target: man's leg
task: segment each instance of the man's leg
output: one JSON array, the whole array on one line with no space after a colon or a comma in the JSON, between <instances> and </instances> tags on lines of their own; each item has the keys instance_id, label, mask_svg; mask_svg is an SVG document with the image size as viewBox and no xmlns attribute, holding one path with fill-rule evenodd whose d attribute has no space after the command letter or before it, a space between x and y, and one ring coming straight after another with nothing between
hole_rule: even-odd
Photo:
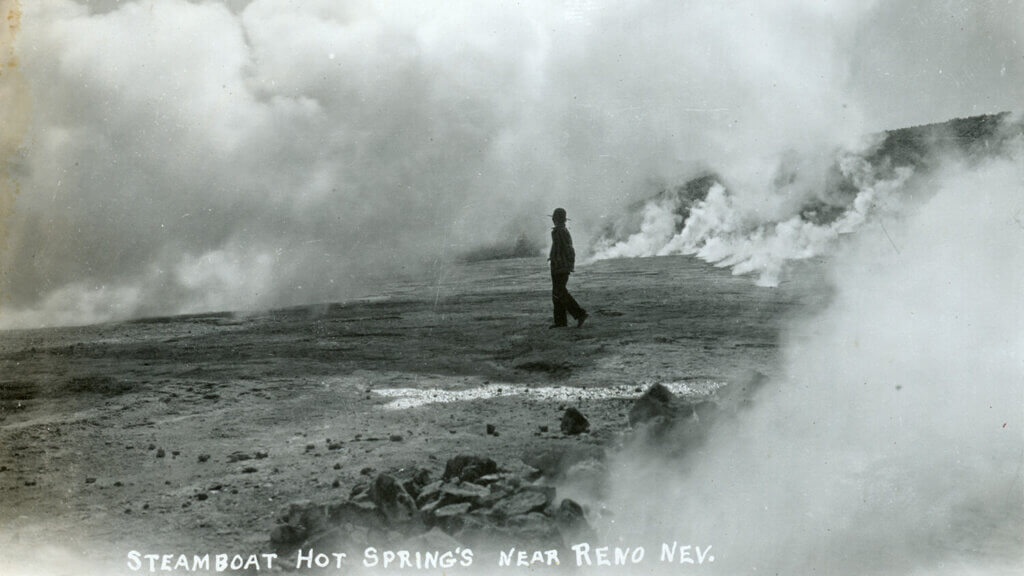
<instances>
[{"instance_id":1,"label":"man's leg","mask_svg":"<svg viewBox=\"0 0 1024 576\"><path fill-rule=\"evenodd\" d=\"M568 274L562 274L552 273L552 282L553 288L552 293L554 326L563 326L567 325L566 308L564 302L564 295L568 295L565 288L568 278Z\"/></svg>"},{"instance_id":2,"label":"man's leg","mask_svg":"<svg viewBox=\"0 0 1024 576\"><path fill-rule=\"evenodd\" d=\"M564 307L573 318L577 320L586 314L585 312L570 294L563 283L562 288L561 300Z\"/></svg>"}]
</instances>

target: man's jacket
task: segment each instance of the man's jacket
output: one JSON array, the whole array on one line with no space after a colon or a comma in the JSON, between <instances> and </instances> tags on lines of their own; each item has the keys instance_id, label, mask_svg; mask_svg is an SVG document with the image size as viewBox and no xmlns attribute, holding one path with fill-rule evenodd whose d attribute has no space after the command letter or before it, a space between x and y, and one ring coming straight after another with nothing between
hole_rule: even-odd
<instances>
[{"instance_id":1,"label":"man's jacket","mask_svg":"<svg viewBox=\"0 0 1024 576\"><path fill-rule=\"evenodd\" d=\"M552 240L552 244L549 256L550 265L552 273L570 273L574 271L575 255L570 234L563 224L553 227L551 234Z\"/></svg>"}]
</instances>

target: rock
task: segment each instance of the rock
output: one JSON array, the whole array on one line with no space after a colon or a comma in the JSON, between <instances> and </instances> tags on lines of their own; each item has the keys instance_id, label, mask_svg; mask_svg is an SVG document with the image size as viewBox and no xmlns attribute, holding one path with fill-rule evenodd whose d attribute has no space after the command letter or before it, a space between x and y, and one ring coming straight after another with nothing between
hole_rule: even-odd
<instances>
[{"instance_id":1,"label":"rock","mask_svg":"<svg viewBox=\"0 0 1024 576\"><path fill-rule=\"evenodd\" d=\"M540 427L539 425L539 430L541 433L545 433L549 431L549 427L545 425L541 425Z\"/></svg>"},{"instance_id":2,"label":"rock","mask_svg":"<svg viewBox=\"0 0 1024 576\"><path fill-rule=\"evenodd\" d=\"M485 486L495 482L501 480L507 476L503 473L497 473L495 474L490 474L482 476L476 480L475 484L483 485Z\"/></svg>"},{"instance_id":3,"label":"rock","mask_svg":"<svg viewBox=\"0 0 1024 576\"><path fill-rule=\"evenodd\" d=\"M570 435L577 435L582 433L589 432L590 424L586 417L576 408L570 406L563 414L561 421L561 430L563 434Z\"/></svg>"},{"instance_id":4,"label":"rock","mask_svg":"<svg viewBox=\"0 0 1024 576\"><path fill-rule=\"evenodd\" d=\"M403 441L403 436L399 434L393 434L389 435L389 441L394 442L399 442Z\"/></svg>"},{"instance_id":5,"label":"rock","mask_svg":"<svg viewBox=\"0 0 1024 576\"><path fill-rule=\"evenodd\" d=\"M440 492L443 482L439 480L422 487L416 499L418 505L421 507L431 500L437 498L440 494Z\"/></svg>"},{"instance_id":6,"label":"rock","mask_svg":"<svg viewBox=\"0 0 1024 576\"><path fill-rule=\"evenodd\" d=\"M486 434L490 435L494 435L496 433L496 429L495 425L491 424L487 424L486 427Z\"/></svg>"},{"instance_id":7,"label":"rock","mask_svg":"<svg viewBox=\"0 0 1024 576\"><path fill-rule=\"evenodd\" d=\"M460 455L448 460L443 476L444 481L450 480L454 478L458 478L464 481L474 482L482 476L498 472L497 464L493 460L489 458L470 455Z\"/></svg>"},{"instance_id":8,"label":"rock","mask_svg":"<svg viewBox=\"0 0 1024 576\"><path fill-rule=\"evenodd\" d=\"M287 509L278 520L278 525L271 531L271 544L278 550L284 550L299 545L314 533L323 530L326 526L327 517L325 509L307 500L301 500L290 503Z\"/></svg>"},{"instance_id":9,"label":"rock","mask_svg":"<svg viewBox=\"0 0 1024 576\"><path fill-rule=\"evenodd\" d=\"M379 509L384 518L389 525L408 523L418 518L418 511L414 500L398 482L393 476L381 473L371 484L367 493L370 499Z\"/></svg>"},{"instance_id":10,"label":"rock","mask_svg":"<svg viewBox=\"0 0 1024 576\"><path fill-rule=\"evenodd\" d=\"M406 491L414 500L417 499L423 487L430 484L431 476L431 470L424 468L417 468L413 469L403 469L398 474L403 487Z\"/></svg>"},{"instance_id":11,"label":"rock","mask_svg":"<svg viewBox=\"0 0 1024 576\"><path fill-rule=\"evenodd\" d=\"M468 502L463 502L461 503L452 504L440 507L434 510L434 518L443 518L461 515L468 512L472 505Z\"/></svg>"},{"instance_id":12,"label":"rock","mask_svg":"<svg viewBox=\"0 0 1024 576\"><path fill-rule=\"evenodd\" d=\"M512 494L512 490L508 488L497 485L491 485L487 494L478 501L478 505L485 508L491 507L498 502Z\"/></svg>"},{"instance_id":13,"label":"rock","mask_svg":"<svg viewBox=\"0 0 1024 576\"><path fill-rule=\"evenodd\" d=\"M570 499L567 498L562 500L555 512L554 516L559 525L568 528L572 529L586 523L585 514L581 505Z\"/></svg>"},{"instance_id":14,"label":"rock","mask_svg":"<svg viewBox=\"0 0 1024 576\"><path fill-rule=\"evenodd\" d=\"M166 454L163 448L159 448L156 452L156 457L159 458L164 458Z\"/></svg>"},{"instance_id":15,"label":"rock","mask_svg":"<svg viewBox=\"0 0 1024 576\"><path fill-rule=\"evenodd\" d=\"M255 459L264 459L268 457L268 452L266 452L256 451L254 457L255 455Z\"/></svg>"},{"instance_id":16,"label":"rock","mask_svg":"<svg viewBox=\"0 0 1024 576\"><path fill-rule=\"evenodd\" d=\"M233 463L252 459L252 456L246 453L237 451L229 454L228 459L228 463Z\"/></svg>"},{"instance_id":17,"label":"rock","mask_svg":"<svg viewBox=\"0 0 1024 576\"><path fill-rule=\"evenodd\" d=\"M551 502L552 498L548 493L536 490L522 490L509 497L503 499L496 503L492 508L493 512L502 517L509 518L542 510Z\"/></svg>"},{"instance_id":18,"label":"rock","mask_svg":"<svg viewBox=\"0 0 1024 576\"><path fill-rule=\"evenodd\" d=\"M86 484L90 484L95 483L97 479L94 477L88 477L84 480Z\"/></svg>"},{"instance_id":19,"label":"rock","mask_svg":"<svg viewBox=\"0 0 1024 576\"><path fill-rule=\"evenodd\" d=\"M464 524L464 517L472 505L468 502L463 502L439 507L433 511L433 520L442 528L447 532L451 533L461 528Z\"/></svg>"},{"instance_id":20,"label":"rock","mask_svg":"<svg viewBox=\"0 0 1024 576\"><path fill-rule=\"evenodd\" d=\"M468 482L464 482L457 484L446 484L441 489L442 498L447 502L467 502L476 503L488 495L490 491L487 487L482 486Z\"/></svg>"},{"instance_id":21,"label":"rock","mask_svg":"<svg viewBox=\"0 0 1024 576\"><path fill-rule=\"evenodd\" d=\"M207 462L210 458L210 454L202 454L198 455L197 460L199 463L203 463Z\"/></svg>"},{"instance_id":22,"label":"rock","mask_svg":"<svg viewBox=\"0 0 1024 576\"><path fill-rule=\"evenodd\" d=\"M328 507L327 516L332 524L341 524L345 523L370 528L383 528L382 516L377 506L367 498L363 498L351 500Z\"/></svg>"},{"instance_id":23,"label":"rock","mask_svg":"<svg viewBox=\"0 0 1024 576\"><path fill-rule=\"evenodd\" d=\"M651 386L635 401L628 414L629 425L634 426L658 418L672 419L673 415L673 404L675 397L667 387L659 383Z\"/></svg>"},{"instance_id":24,"label":"rock","mask_svg":"<svg viewBox=\"0 0 1024 576\"><path fill-rule=\"evenodd\" d=\"M257 468L250 466L249 466L242 469L242 473L247 473L245 474L254 473L258 471L258 469Z\"/></svg>"},{"instance_id":25,"label":"rock","mask_svg":"<svg viewBox=\"0 0 1024 576\"><path fill-rule=\"evenodd\" d=\"M506 471L514 476L514 477L528 481L533 481L539 479L544 473L536 467L520 460L517 460L505 467Z\"/></svg>"}]
</instances>

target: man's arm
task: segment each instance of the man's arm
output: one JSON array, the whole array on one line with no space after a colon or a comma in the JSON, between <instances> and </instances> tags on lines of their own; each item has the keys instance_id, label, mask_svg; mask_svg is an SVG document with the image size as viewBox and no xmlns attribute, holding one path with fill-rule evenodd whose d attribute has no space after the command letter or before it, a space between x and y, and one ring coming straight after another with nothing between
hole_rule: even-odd
<instances>
[{"instance_id":1,"label":"man's arm","mask_svg":"<svg viewBox=\"0 0 1024 576\"><path fill-rule=\"evenodd\" d=\"M575 256L575 252L573 247L572 242L571 236L566 229L565 236L565 248L566 256L569 267L570 272L574 272Z\"/></svg>"}]
</instances>

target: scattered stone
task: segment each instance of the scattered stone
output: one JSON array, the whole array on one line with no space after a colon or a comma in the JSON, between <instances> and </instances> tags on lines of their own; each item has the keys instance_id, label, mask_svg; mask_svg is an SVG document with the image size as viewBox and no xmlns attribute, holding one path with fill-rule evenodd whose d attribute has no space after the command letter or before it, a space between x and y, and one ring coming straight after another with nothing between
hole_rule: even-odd
<instances>
[{"instance_id":1,"label":"scattered stone","mask_svg":"<svg viewBox=\"0 0 1024 576\"><path fill-rule=\"evenodd\" d=\"M24 483L25 486L34 486L36 485L36 481L34 480L26 480Z\"/></svg>"},{"instance_id":2,"label":"scattered stone","mask_svg":"<svg viewBox=\"0 0 1024 576\"><path fill-rule=\"evenodd\" d=\"M315 444L307 444L305 447L305 451L308 452L313 451L315 448Z\"/></svg>"},{"instance_id":3,"label":"scattered stone","mask_svg":"<svg viewBox=\"0 0 1024 576\"><path fill-rule=\"evenodd\" d=\"M258 469L254 467L250 466L243 468L242 473L254 473L258 471Z\"/></svg>"},{"instance_id":4,"label":"scattered stone","mask_svg":"<svg viewBox=\"0 0 1024 576\"><path fill-rule=\"evenodd\" d=\"M156 451L156 457L159 458L164 458L166 454L163 448L161 448Z\"/></svg>"},{"instance_id":5,"label":"scattered stone","mask_svg":"<svg viewBox=\"0 0 1024 576\"><path fill-rule=\"evenodd\" d=\"M204 493L199 493L195 495L196 500L203 501L207 500L208 498L208 494Z\"/></svg>"},{"instance_id":6,"label":"scattered stone","mask_svg":"<svg viewBox=\"0 0 1024 576\"><path fill-rule=\"evenodd\" d=\"M340 470L342 467L340 463L335 463L333 467L334 470Z\"/></svg>"},{"instance_id":7,"label":"scattered stone","mask_svg":"<svg viewBox=\"0 0 1024 576\"><path fill-rule=\"evenodd\" d=\"M391 434L388 439L392 442L399 442L403 441L403 436L399 434Z\"/></svg>"},{"instance_id":8,"label":"scattered stone","mask_svg":"<svg viewBox=\"0 0 1024 576\"><path fill-rule=\"evenodd\" d=\"M489 435L495 435L496 431L496 429L495 425L491 424L487 424L486 427L486 433Z\"/></svg>"},{"instance_id":9,"label":"scattered stone","mask_svg":"<svg viewBox=\"0 0 1024 576\"><path fill-rule=\"evenodd\" d=\"M255 459L264 459L268 457L268 452L260 451L256 451L254 455Z\"/></svg>"},{"instance_id":10,"label":"scattered stone","mask_svg":"<svg viewBox=\"0 0 1024 576\"><path fill-rule=\"evenodd\" d=\"M147 446L147 450L150 451L154 450L156 449L156 445L151 443Z\"/></svg>"},{"instance_id":11,"label":"scattered stone","mask_svg":"<svg viewBox=\"0 0 1024 576\"><path fill-rule=\"evenodd\" d=\"M251 460L252 456L244 452L236 451L229 454L228 459L228 463L233 463L243 461Z\"/></svg>"},{"instance_id":12,"label":"scattered stone","mask_svg":"<svg viewBox=\"0 0 1024 576\"><path fill-rule=\"evenodd\" d=\"M113 484L113 486L118 487L122 487L123 485L124 484L120 481L115 481Z\"/></svg>"},{"instance_id":13,"label":"scattered stone","mask_svg":"<svg viewBox=\"0 0 1024 576\"><path fill-rule=\"evenodd\" d=\"M330 451L335 451L340 449L343 447L343 443L339 441L340 442L334 442L328 443L327 448Z\"/></svg>"},{"instance_id":14,"label":"scattered stone","mask_svg":"<svg viewBox=\"0 0 1024 576\"><path fill-rule=\"evenodd\" d=\"M197 460L199 463L203 463L207 462L210 458L210 454L202 454L198 455Z\"/></svg>"},{"instance_id":15,"label":"scattered stone","mask_svg":"<svg viewBox=\"0 0 1024 576\"><path fill-rule=\"evenodd\" d=\"M176 450L175 450L173 451L172 452L172 458L175 458L180 455L180 451Z\"/></svg>"},{"instance_id":16,"label":"scattered stone","mask_svg":"<svg viewBox=\"0 0 1024 576\"><path fill-rule=\"evenodd\" d=\"M563 434L570 435L577 435L583 433L589 432L590 424L586 417L580 411L574 407L569 407L563 414L561 421L561 430Z\"/></svg>"},{"instance_id":17,"label":"scattered stone","mask_svg":"<svg viewBox=\"0 0 1024 576\"><path fill-rule=\"evenodd\" d=\"M97 479L94 477L88 477L84 480L86 484L90 484L95 483Z\"/></svg>"},{"instance_id":18,"label":"scattered stone","mask_svg":"<svg viewBox=\"0 0 1024 576\"><path fill-rule=\"evenodd\" d=\"M332 488L339 488L341 484L339 479L335 479L331 484Z\"/></svg>"}]
</instances>

